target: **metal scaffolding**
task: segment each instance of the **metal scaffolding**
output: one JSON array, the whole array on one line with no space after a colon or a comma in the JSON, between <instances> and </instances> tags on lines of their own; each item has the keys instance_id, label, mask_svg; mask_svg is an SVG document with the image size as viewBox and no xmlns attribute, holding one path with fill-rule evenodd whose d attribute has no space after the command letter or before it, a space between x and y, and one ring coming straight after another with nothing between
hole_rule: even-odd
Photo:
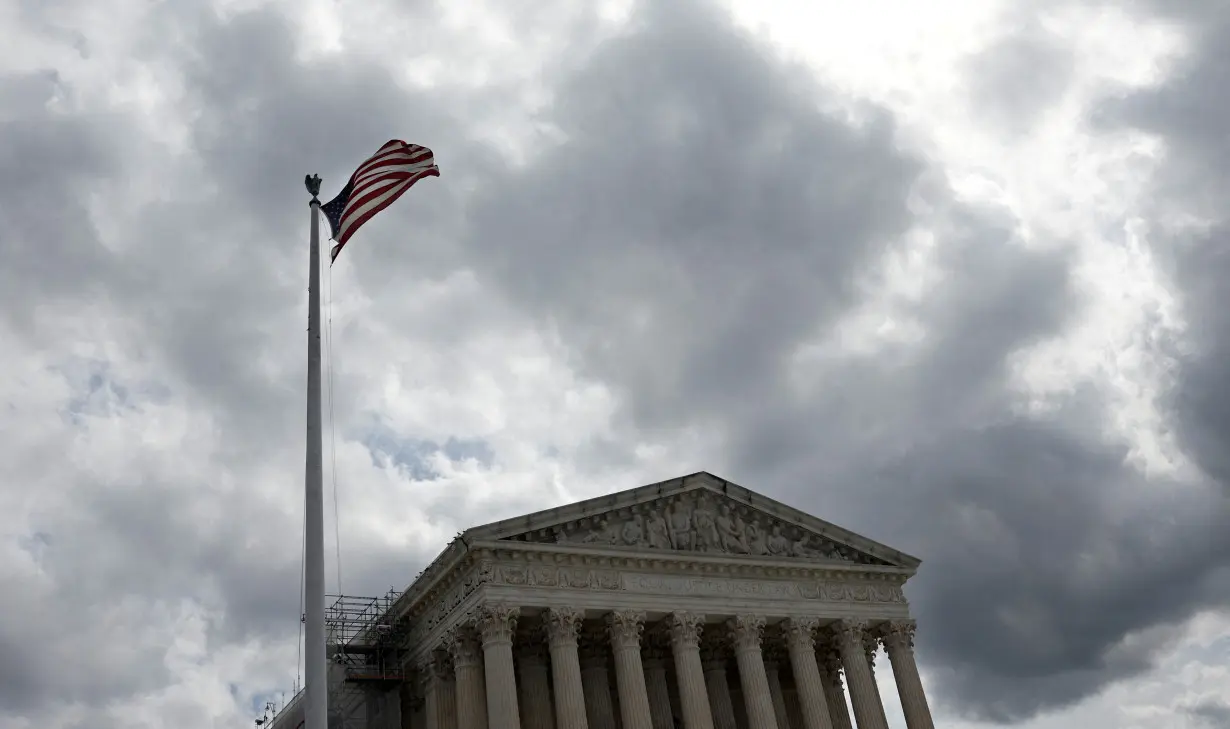
<instances>
[{"instance_id":1,"label":"metal scaffolding","mask_svg":"<svg viewBox=\"0 0 1230 729\"><path fill-rule=\"evenodd\" d=\"M374 693L384 692L397 687L405 679L402 663L402 645L407 621L394 619L390 611L402 593L391 589L382 597L335 596L325 615L326 631L333 664L339 667L331 704L336 707L343 729L348 729L358 719L364 719L367 699Z\"/></svg>"},{"instance_id":2,"label":"metal scaffolding","mask_svg":"<svg viewBox=\"0 0 1230 729\"><path fill-rule=\"evenodd\" d=\"M391 590L381 597L328 595L332 602L325 612L327 653L330 657L329 684L329 729L365 729L367 700L373 696L398 687L405 679L402 661L403 644L408 623L406 619L395 620L390 610L403 593ZM300 689L279 715L264 725L274 729L295 729L295 721L289 716L281 716L300 702L302 687L296 687Z\"/></svg>"}]
</instances>

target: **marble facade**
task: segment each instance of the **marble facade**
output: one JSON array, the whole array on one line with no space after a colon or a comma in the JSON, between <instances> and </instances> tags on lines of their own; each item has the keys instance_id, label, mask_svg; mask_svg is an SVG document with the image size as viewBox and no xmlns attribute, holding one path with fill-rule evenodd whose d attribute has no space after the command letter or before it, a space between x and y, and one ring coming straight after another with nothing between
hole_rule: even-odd
<instances>
[{"instance_id":1,"label":"marble facade","mask_svg":"<svg viewBox=\"0 0 1230 729\"><path fill-rule=\"evenodd\" d=\"M913 653L914 624L902 588L920 561L709 474L701 473L475 528L459 535L418 578L393 609L409 623L405 648L406 674L417 677L401 695L398 725L421 729L888 729L872 656L881 645L886 650L909 729L934 729Z\"/></svg>"}]
</instances>

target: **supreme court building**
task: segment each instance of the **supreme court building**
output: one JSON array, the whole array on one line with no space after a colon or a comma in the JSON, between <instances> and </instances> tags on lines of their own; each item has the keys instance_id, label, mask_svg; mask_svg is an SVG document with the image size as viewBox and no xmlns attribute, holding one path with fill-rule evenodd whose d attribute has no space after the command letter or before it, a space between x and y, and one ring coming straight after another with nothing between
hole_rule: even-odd
<instances>
[{"instance_id":1,"label":"supreme court building","mask_svg":"<svg viewBox=\"0 0 1230 729\"><path fill-rule=\"evenodd\" d=\"M404 628L397 638L403 680L382 699L368 700L367 727L436 729L886 729L885 709L874 671L892 671L908 729L934 729L913 651L914 626L903 590L919 560L704 472L473 528L459 535L388 608ZM873 656L882 644L891 665L874 665Z\"/></svg>"}]
</instances>

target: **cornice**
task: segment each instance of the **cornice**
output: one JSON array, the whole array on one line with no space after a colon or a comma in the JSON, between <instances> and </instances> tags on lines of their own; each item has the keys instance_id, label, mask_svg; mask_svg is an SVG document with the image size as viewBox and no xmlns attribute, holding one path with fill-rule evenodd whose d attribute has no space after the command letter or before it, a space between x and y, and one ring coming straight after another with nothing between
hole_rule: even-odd
<instances>
[{"instance_id":1,"label":"cornice","mask_svg":"<svg viewBox=\"0 0 1230 729\"><path fill-rule=\"evenodd\" d=\"M475 542L471 547L480 560L508 561L566 566L579 566L677 574L698 574L733 577L834 580L863 580L903 585L913 573L909 568L836 562L805 562L797 560L779 560L741 555L709 555L695 552L631 551L625 549L499 541Z\"/></svg>"},{"instance_id":2,"label":"cornice","mask_svg":"<svg viewBox=\"0 0 1230 729\"><path fill-rule=\"evenodd\" d=\"M822 582L864 582L901 586L910 578L912 570L902 567L830 562L823 563L768 559L743 555L713 555L691 552L647 552L608 548L501 541L480 541L469 544L457 539L402 597L394 607L395 615L415 621L449 599L460 600L491 579L491 572L495 563L515 563L659 573L663 574L768 579L811 580Z\"/></svg>"}]
</instances>

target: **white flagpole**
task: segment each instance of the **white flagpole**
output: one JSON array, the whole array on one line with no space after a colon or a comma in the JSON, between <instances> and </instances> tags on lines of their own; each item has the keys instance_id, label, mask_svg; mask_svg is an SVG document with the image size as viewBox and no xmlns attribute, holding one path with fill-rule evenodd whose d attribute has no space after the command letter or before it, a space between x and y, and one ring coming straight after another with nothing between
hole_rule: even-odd
<instances>
[{"instance_id":1,"label":"white flagpole","mask_svg":"<svg viewBox=\"0 0 1230 729\"><path fill-rule=\"evenodd\" d=\"M311 194L309 298L308 327L308 369L307 390L305 500L305 688L306 694L305 729L327 729L328 701L326 642L324 615L325 605L325 582L323 520L323 473L321 411L320 257L319 226L319 190L321 181L318 176L310 176L305 181Z\"/></svg>"}]
</instances>

